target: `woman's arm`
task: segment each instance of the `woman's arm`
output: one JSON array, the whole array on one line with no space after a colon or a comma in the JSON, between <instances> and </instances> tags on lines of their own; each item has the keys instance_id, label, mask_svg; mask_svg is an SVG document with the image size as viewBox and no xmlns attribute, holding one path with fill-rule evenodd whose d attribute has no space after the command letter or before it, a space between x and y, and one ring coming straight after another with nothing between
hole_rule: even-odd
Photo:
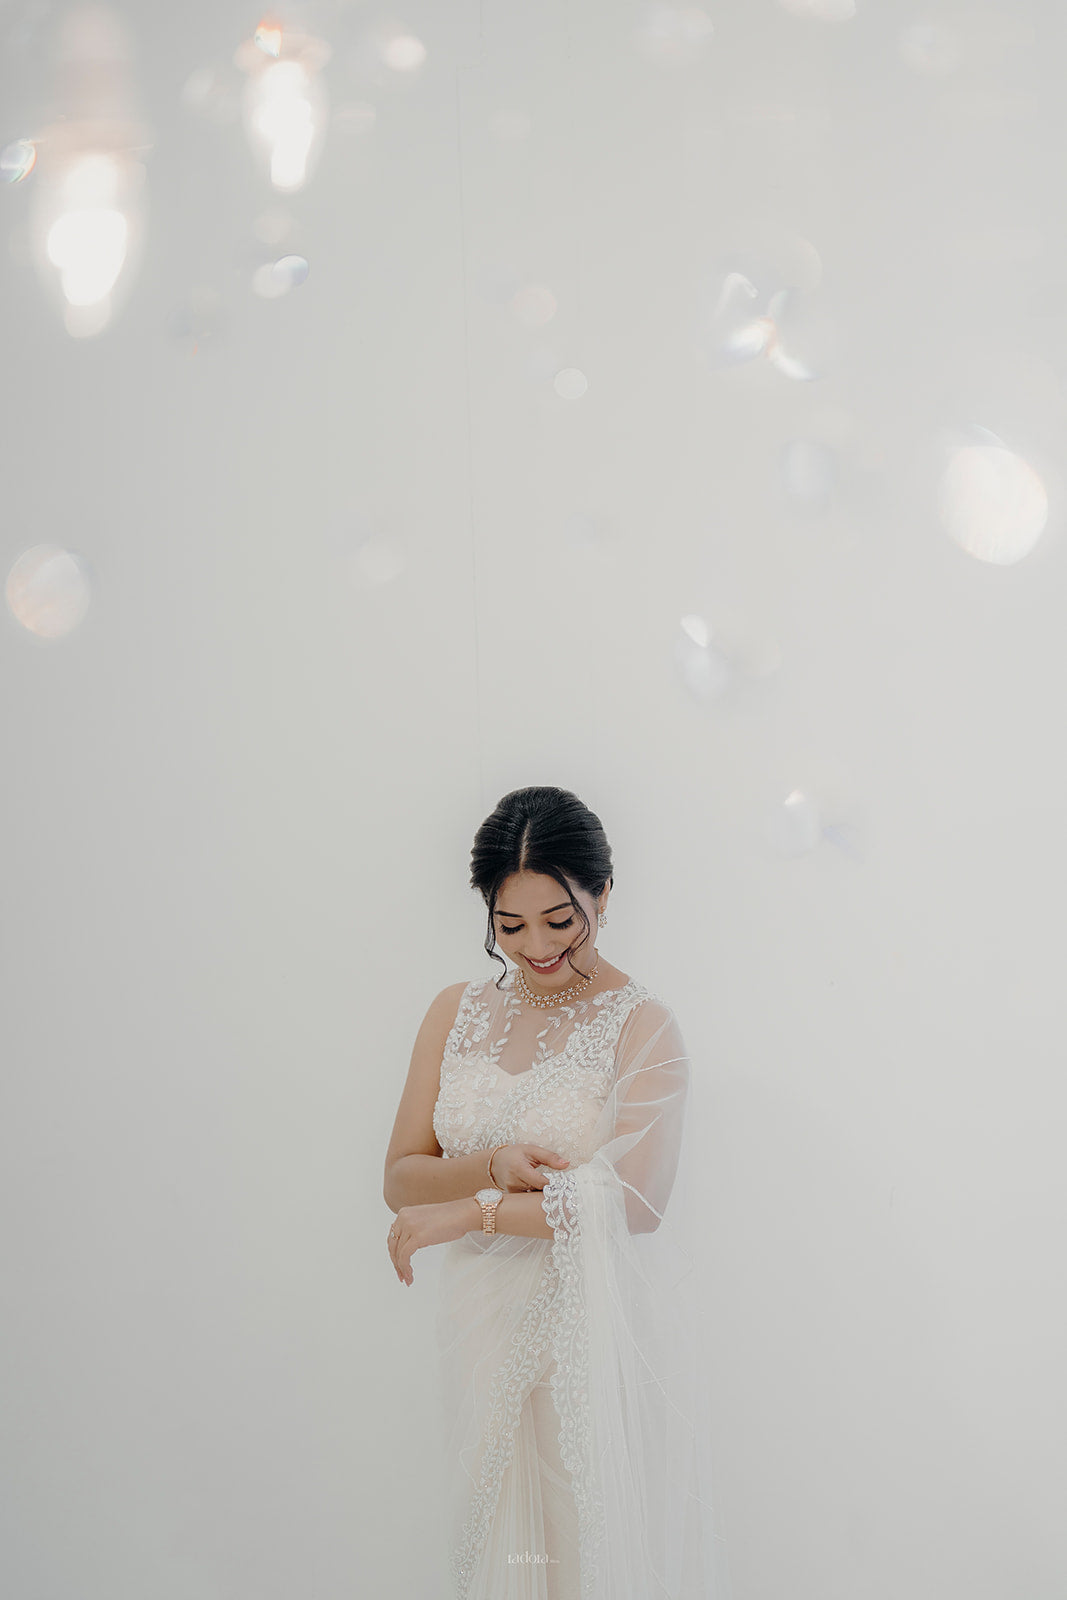
<instances>
[{"instance_id":1,"label":"woman's arm","mask_svg":"<svg viewBox=\"0 0 1067 1600\"><path fill-rule=\"evenodd\" d=\"M384 1182L384 1200L395 1214L402 1206L432 1203L471 1197L471 1203L478 1211L478 1226L481 1227L481 1211L472 1197L478 1189L490 1186L487 1164L493 1147L461 1157L449 1157L415 1152L396 1157L386 1171Z\"/></svg>"},{"instance_id":2,"label":"woman's arm","mask_svg":"<svg viewBox=\"0 0 1067 1600\"><path fill-rule=\"evenodd\" d=\"M443 1053L465 986L458 982L441 991L430 1005L417 1034L384 1165L383 1198L394 1214L403 1206L437 1202L468 1196L490 1183L486 1164L490 1151L454 1158L445 1158L434 1132L433 1116L440 1085L440 1072Z\"/></svg>"},{"instance_id":3,"label":"woman's arm","mask_svg":"<svg viewBox=\"0 0 1067 1600\"><path fill-rule=\"evenodd\" d=\"M388 1246L393 1264L399 1278L409 1286L413 1281L411 1258L420 1249L430 1245L458 1240L467 1233L484 1231L481 1207L473 1195L440 1202L399 1208L396 1222L388 1235ZM498 1203L496 1209L496 1229L498 1233L550 1239L555 1238L544 1213L542 1190L527 1192L508 1192ZM459 1165L458 1161L449 1160L448 1166ZM481 1182L478 1187L490 1187Z\"/></svg>"},{"instance_id":4,"label":"woman's arm","mask_svg":"<svg viewBox=\"0 0 1067 1600\"><path fill-rule=\"evenodd\" d=\"M542 1191L536 1190L526 1193L506 1193L496 1208L496 1232L527 1237L555 1238L553 1230L549 1227L543 1205ZM468 1231L483 1231L482 1207L472 1195L468 1202L471 1221ZM487 1183L479 1187L489 1187Z\"/></svg>"}]
</instances>

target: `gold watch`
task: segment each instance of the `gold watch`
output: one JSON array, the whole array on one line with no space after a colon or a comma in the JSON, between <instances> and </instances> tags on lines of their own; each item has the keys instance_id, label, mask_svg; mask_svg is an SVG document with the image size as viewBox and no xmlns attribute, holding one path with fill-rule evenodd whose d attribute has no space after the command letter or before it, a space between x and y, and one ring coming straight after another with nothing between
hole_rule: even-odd
<instances>
[{"instance_id":1,"label":"gold watch","mask_svg":"<svg viewBox=\"0 0 1067 1600\"><path fill-rule=\"evenodd\" d=\"M504 1191L494 1187L487 1187L478 1191L475 1196L482 1210L483 1224L483 1233L492 1234L496 1232L495 1220L497 1206L504 1197Z\"/></svg>"}]
</instances>

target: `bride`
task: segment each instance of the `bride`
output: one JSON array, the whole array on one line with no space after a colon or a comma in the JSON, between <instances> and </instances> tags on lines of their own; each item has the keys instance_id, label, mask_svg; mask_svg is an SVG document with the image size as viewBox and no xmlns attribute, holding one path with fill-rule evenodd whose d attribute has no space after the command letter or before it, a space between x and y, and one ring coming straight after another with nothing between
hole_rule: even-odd
<instances>
[{"instance_id":1,"label":"bride","mask_svg":"<svg viewBox=\"0 0 1067 1600\"><path fill-rule=\"evenodd\" d=\"M416 1251L444 1244L437 1314L450 1569L455 1600L730 1600L727 1556L713 1509L706 1383L694 1322L708 1310L686 1294L697 1279L687 1200L686 1119L691 1064L674 1014L660 997L600 957L591 925L604 928L614 863L600 820L573 793L534 786L507 793L476 832L470 878L488 908L486 952L506 968L498 977L450 985L433 1000L418 1031L385 1162L384 1199L396 1216L387 1243L399 1282L411 1285Z\"/></svg>"}]
</instances>

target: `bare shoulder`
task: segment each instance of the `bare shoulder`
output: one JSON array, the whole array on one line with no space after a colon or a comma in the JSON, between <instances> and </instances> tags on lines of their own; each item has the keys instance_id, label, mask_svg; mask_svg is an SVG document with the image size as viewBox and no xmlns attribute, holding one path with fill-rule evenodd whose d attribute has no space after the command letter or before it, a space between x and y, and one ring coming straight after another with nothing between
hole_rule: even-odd
<instances>
[{"instance_id":1,"label":"bare shoulder","mask_svg":"<svg viewBox=\"0 0 1067 1600\"><path fill-rule=\"evenodd\" d=\"M452 1023L456 1020L460 1002L469 985L465 980L447 986L438 993L430 1003L424 1021L428 1022L432 1017L434 1026L439 1026L441 1021L447 1019L446 1034L451 1030Z\"/></svg>"},{"instance_id":2,"label":"bare shoulder","mask_svg":"<svg viewBox=\"0 0 1067 1600\"><path fill-rule=\"evenodd\" d=\"M440 1072L444 1050L464 993L468 986L464 981L445 986L430 1002L417 1033L386 1156L385 1169L387 1175L392 1162L408 1153L442 1154L433 1126L433 1113L440 1086Z\"/></svg>"}]
</instances>

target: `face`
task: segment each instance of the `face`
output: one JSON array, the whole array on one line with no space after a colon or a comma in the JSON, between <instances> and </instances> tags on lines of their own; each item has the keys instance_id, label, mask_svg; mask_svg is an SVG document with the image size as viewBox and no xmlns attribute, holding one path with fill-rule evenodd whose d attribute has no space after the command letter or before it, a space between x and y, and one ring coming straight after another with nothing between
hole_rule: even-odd
<instances>
[{"instance_id":1,"label":"face","mask_svg":"<svg viewBox=\"0 0 1067 1600\"><path fill-rule=\"evenodd\" d=\"M591 972L596 960L597 914L606 908L610 886L606 886L598 900L567 880L573 894L585 912L590 925L588 931L554 877L522 871L506 878L499 889L493 925L499 949L521 968L532 990L545 993L564 988L575 981L576 972ZM565 958L581 940L581 947L569 960ZM554 966L539 968L532 963L554 962Z\"/></svg>"}]
</instances>

